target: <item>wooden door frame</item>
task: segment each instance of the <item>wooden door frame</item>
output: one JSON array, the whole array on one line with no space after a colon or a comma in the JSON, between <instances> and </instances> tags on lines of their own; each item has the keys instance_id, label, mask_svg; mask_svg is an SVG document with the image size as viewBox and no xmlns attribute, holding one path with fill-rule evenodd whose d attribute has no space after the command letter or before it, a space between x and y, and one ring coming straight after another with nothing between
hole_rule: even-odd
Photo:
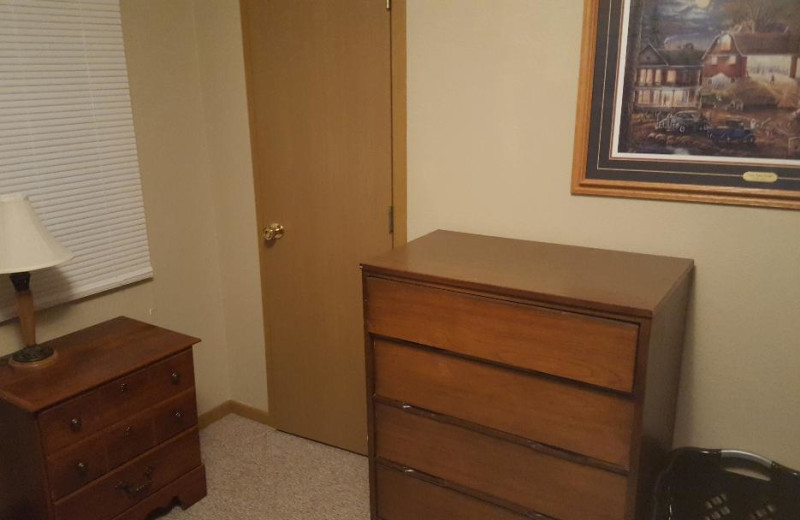
<instances>
[{"instance_id":1,"label":"wooden door frame","mask_svg":"<svg viewBox=\"0 0 800 520\"><path fill-rule=\"evenodd\" d=\"M394 249L407 243L407 27L406 22L407 0L392 0L390 13L391 85L392 193L392 199L394 226L392 240ZM262 187L258 173L261 169L261 164L255 144L256 140L253 84L250 75L250 42L248 28L249 17L246 0L239 0L243 47L253 174L257 229L255 235L258 245L260 275L265 253L261 236L261 229L266 225L265 214L260 195ZM261 275L262 307L266 356L267 387L269 403L269 408L263 422L275 427L275 418L269 412L274 409L272 405L274 396L273 359L271 348L269 321L265 297L268 281Z\"/></svg>"},{"instance_id":2,"label":"wooden door frame","mask_svg":"<svg viewBox=\"0 0 800 520\"><path fill-rule=\"evenodd\" d=\"M407 26L406 22L407 8L406 0L393 0L391 4L391 54L392 90L391 94L392 112L392 202L394 210L394 222L393 247L397 248L407 242Z\"/></svg>"}]
</instances>

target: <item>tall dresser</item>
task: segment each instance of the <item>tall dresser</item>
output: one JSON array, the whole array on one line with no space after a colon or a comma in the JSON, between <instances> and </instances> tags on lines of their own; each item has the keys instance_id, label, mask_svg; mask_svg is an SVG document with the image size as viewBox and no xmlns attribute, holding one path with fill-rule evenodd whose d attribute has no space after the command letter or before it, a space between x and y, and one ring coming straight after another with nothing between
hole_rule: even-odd
<instances>
[{"instance_id":1,"label":"tall dresser","mask_svg":"<svg viewBox=\"0 0 800 520\"><path fill-rule=\"evenodd\" d=\"M693 264L690 260L437 231L362 265L365 308L372 520L507 520L533 518L568 520L629 520L643 518L654 475L664 455L671 447L685 317Z\"/></svg>"},{"instance_id":2,"label":"tall dresser","mask_svg":"<svg viewBox=\"0 0 800 520\"><path fill-rule=\"evenodd\" d=\"M200 456L192 350L198 339L127 318L120 317L45 343L56 350L59 359L52 365L42 369L16 369L8 365L8 357L0 359L0 520L145 520L152 512L171 507L177 500L185 509L206 495L205 471Z\"/></svg>"}]
</instances>

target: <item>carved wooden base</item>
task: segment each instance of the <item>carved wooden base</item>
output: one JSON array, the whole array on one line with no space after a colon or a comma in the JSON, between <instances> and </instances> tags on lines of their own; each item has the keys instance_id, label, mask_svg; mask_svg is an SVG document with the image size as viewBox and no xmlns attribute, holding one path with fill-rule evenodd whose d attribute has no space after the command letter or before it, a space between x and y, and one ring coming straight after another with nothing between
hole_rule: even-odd
<instances>
[{"instance_id":1,"label":"carved wooden base","mask_svg":"<svg viewBox=\"0 0 800 520\"><path fill-rule=\"evenodd\" d=\"M202 465L144 500L137 505L118 516L113 520L145 520L149 518L155 513L168 511L178 503L184 511L206 496L207 491L205 467Z\"/></svg>"}]
</instances>

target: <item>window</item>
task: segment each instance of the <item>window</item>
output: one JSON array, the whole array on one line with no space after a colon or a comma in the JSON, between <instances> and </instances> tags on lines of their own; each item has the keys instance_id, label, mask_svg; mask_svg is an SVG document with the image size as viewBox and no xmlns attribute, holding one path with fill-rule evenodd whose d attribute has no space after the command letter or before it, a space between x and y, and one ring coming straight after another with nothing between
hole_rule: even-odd
<instances>
[{"instance_id":1,"label":"window","mask_svg":"<svg viewBox=\"0 0 800 520\"><path fill-rule=\"evenodd\" d=\"M667 78L667 83L670 84L675 84L677 81L677 71L673 69L669 70L668 69Z\"/></svg>"},{"instance_id":2,"label":"window","mask_svg":"<svg viewBox=\"0 0 800 520\"><path fill-rule=\"evenodd\" d=\"M76 258L57 268L36 272L31 283L39 307L49 306L152 277L146 230L118 0L0 0L0 179L0 193L26 192L46 227ZM13 291L8 281L0 283L0 319L13 315Z\"/></svg>"}]
</instances>

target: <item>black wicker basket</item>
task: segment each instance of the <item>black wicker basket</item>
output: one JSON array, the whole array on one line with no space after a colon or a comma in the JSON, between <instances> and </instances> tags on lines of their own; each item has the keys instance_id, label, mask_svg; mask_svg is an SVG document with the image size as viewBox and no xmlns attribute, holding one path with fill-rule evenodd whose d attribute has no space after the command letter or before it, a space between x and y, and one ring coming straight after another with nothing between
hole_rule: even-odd
<instances>
[{"instance_id":1,"label":"black wicker basket","mask_svg":"<svg viewBox=\"0 0 800 520\"><path fill-rule=\"evenodd\" d=\"M657 479L652 520L800 520L800 473L754 454L732 450L709 450L693 448L682 448L671 452L666 468Z\"/></svg>"}]
</instances>

